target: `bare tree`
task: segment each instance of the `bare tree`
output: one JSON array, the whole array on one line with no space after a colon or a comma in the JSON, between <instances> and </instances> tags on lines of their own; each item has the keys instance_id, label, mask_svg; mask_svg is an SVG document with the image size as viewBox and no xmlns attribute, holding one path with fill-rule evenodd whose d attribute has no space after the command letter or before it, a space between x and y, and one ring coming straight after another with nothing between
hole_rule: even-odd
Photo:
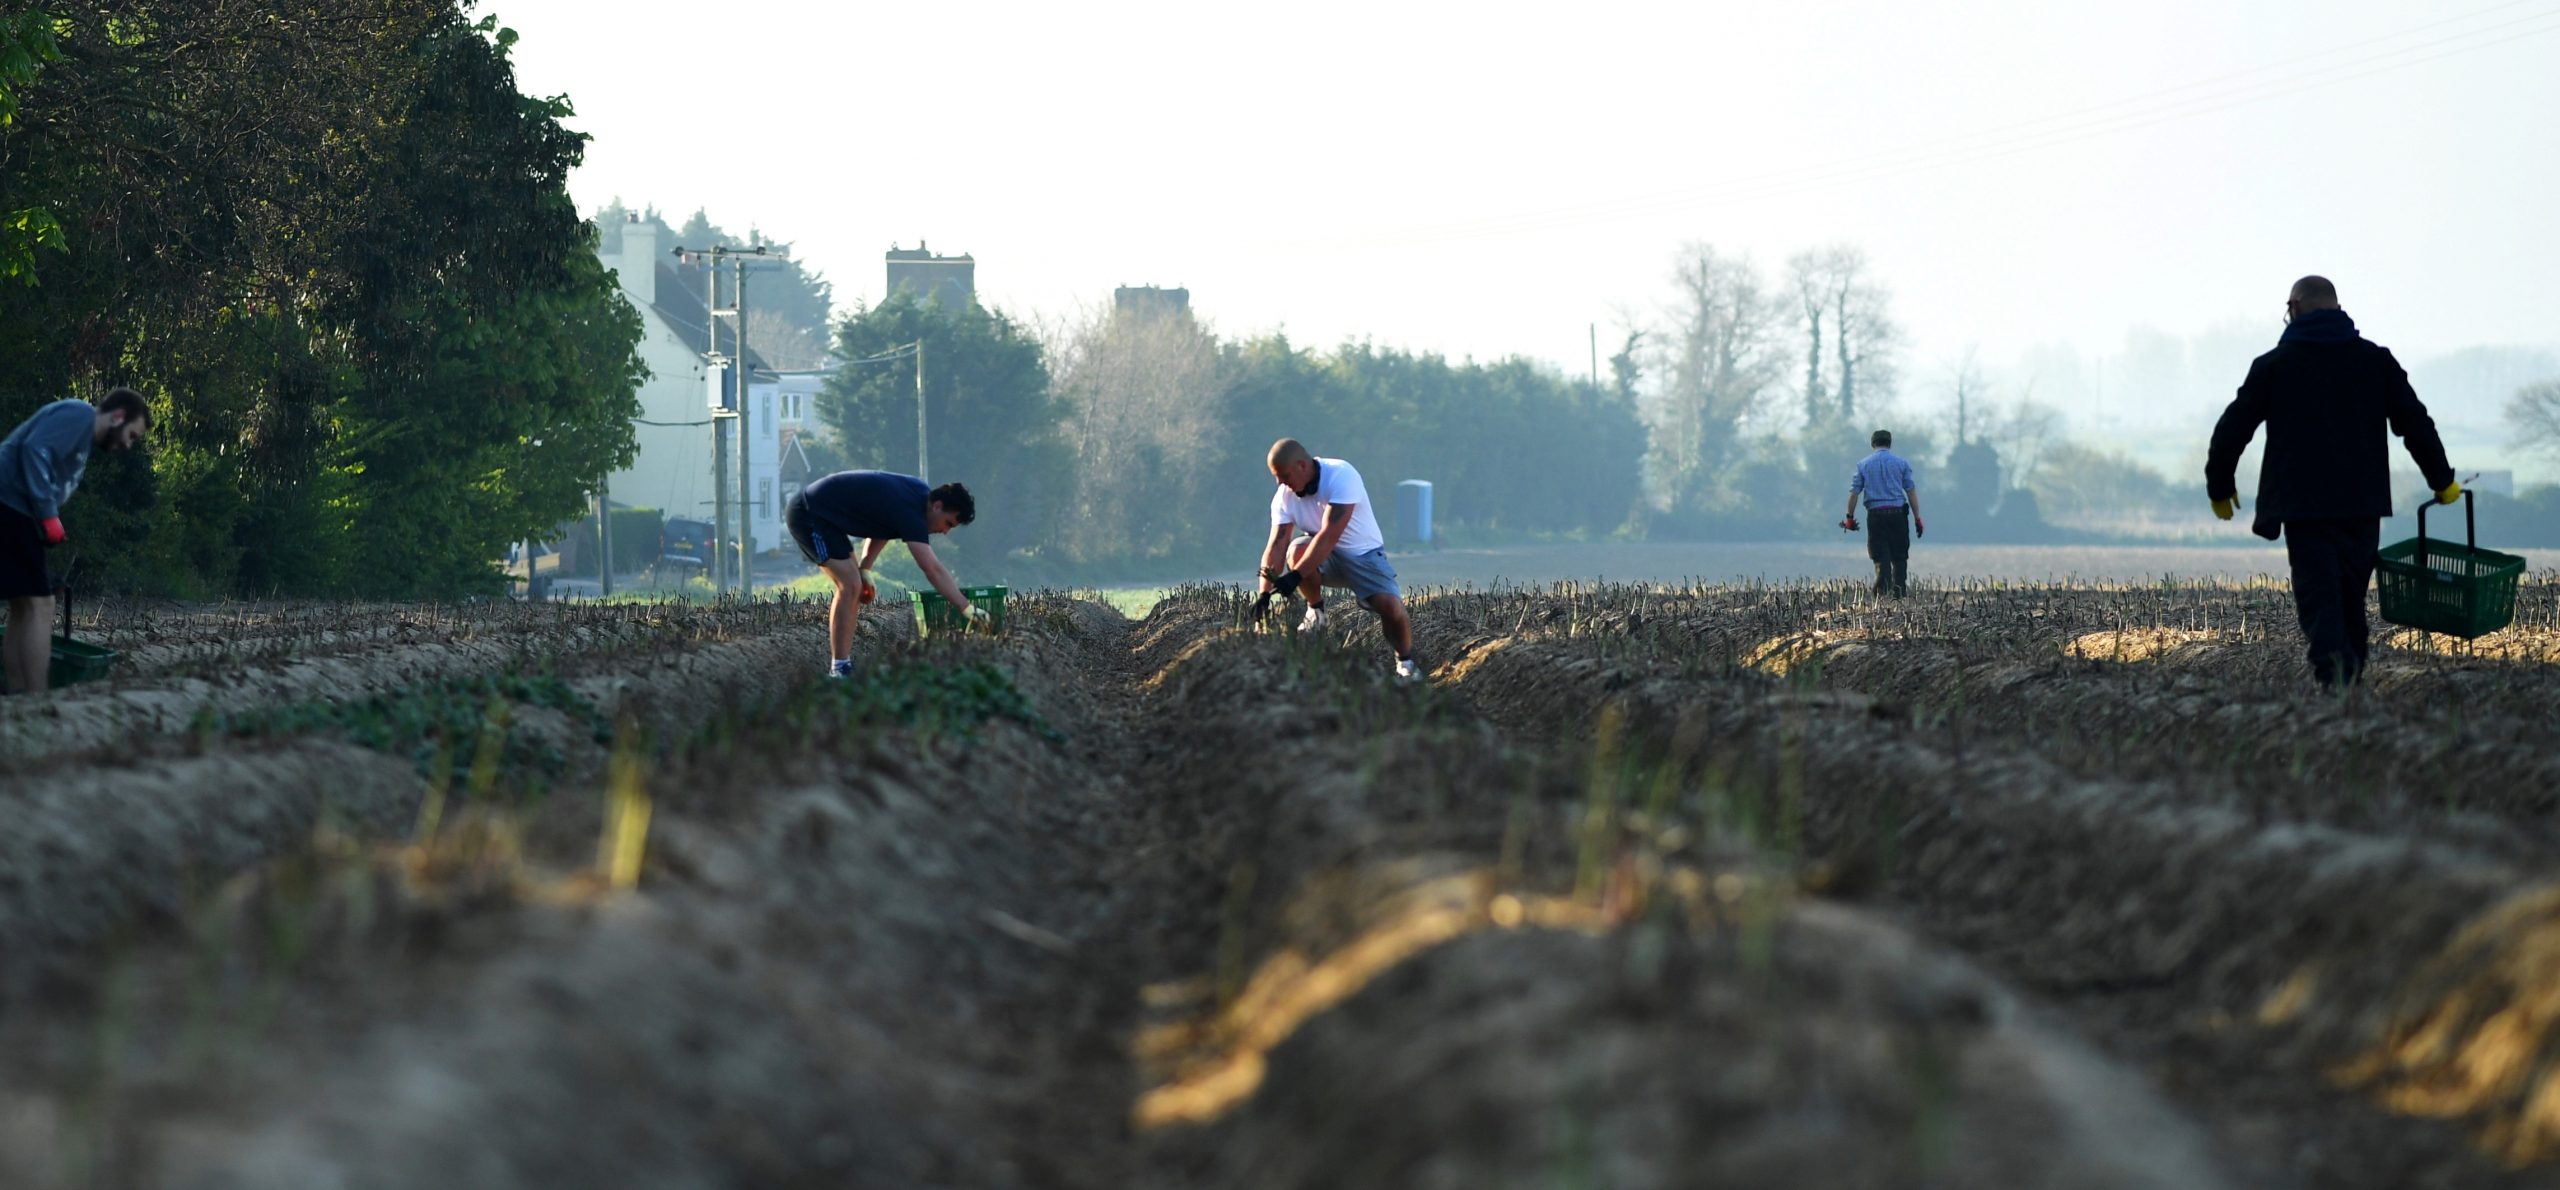
<instances>
[{"instance_id":1,"label":"bare tree","mask_svg":"<svg viewBox=\"0 0 2560 1190\"><path fill-rule=\"evenodd\" d=\"M1978 362L1979 345L1968 345L1963 355L1956 361L1941 365L1947 373L1955 410L1956 445L1961 446L1967 442L1974 427L1970 419L1973 403L1981 399L1988 392L1988 385Z\"/></svg>"},{"instance_id":2,"label":"bare tree","mask_svg":"<svg viewBox=\"0 0 2560 1190\"><path fill-rule=\"evenodd\" d=\"M1068 519L1065 547L1076 556L1095 556L1132 546L1142 553L1174 545L1190 529L1188 518L1210 478L1204 471L1215 456L1215 412L1225 379L1215 338L1187 314L1156 314L1096 309L1071 324L1049 328L1054 390L1069 406L1068 438L1078 461L1077 516Z\"/></svg>"},{"instance_id":3,"label":"bare tree","mask_svg":"<svg viewBox=\"0 0 2560 1190\"><path fill-rule=\"evenodd\" d=\"M2507 403L2505 412L2519 442L2530 449L2551 454L2560 454L2560 379L2527 385L2517 390Z\"/></svg>"},{"instance_id":4,"label":"bare tree","mask_svg":"<svg viewBox=\"0 0 2560 1190\"><path fill-rule=\"evenodd\" d=\"M1802 387L1806 426L1819 424L1828 405L1827 392L1823 378L1824 350L1824 321L1830 310L1830 283L1825 254L1809 251L1800 253L1789 260L1789 278L1801 320L1800 328L1807 336L1805 377Z\"/></svg>"},{"instance_id":5,"label":"bare tree","mask_svg":"<svg viewBox=\"0 0 2560 1190\"><path fill-rule=\"evenodd\" d=\"M1654 370L1662 385L1654 415L1658 475L1668 497L1675 501L1712 479L1742 455L1738 429L1756 411L1785 366L1771 341L1784 314L1780 299L1774 298L1747 259L1723 257L1710 245L1698 244L1683 249L1674 272L1675 299L1667 314L1668 325L1656 338L1657 363Z\"/></svg>"},{"instance_id":6,"label":"bare tree","mask_svg":"<svg viewBox=\"0 0 2560 1190\"><path fill-rule=\"evenodd\" d=\"M1802 329L1807 336L1806 376L1803 394L1808 427L1823 422L1826 402L1835 394L1837 415L1842 422L1853 421L1862 408L1876 410L1890 394L1902 332L1890 317L1890 294L1873 279L1864 251L1848 245L1835 245L1798 254L1789 261L1789 276ZM1826 321L1835 376L1827 385L1822 375Z\"/></svg>"},{"instance_id":7,"label":"bare tree","mask_svg":"<svg viewBox=\"0 0 2560 1190\"><path fill-rule=\"evenodd\" d=\"M814 370L824 361L829 347L822 338L781 311L754 307L751 302L747 316L749 345L769 366L786 371Z\"/></svg>"},{"instance_id":8,"label":"bare tree","mask_svg":"<svg viewBox=\"0 0 2560 1190\"><path fill-rule=\"evenodd\" d=\"M2061 424L2060 412L2053 407L2034 400L2031 386L2005 409L1997 411L1988 421L1984 435L1997 449L2001 465L2002 492L2017 488L2036 470L2045 445L2053 439Z\"/></svg>"}]
</instances>

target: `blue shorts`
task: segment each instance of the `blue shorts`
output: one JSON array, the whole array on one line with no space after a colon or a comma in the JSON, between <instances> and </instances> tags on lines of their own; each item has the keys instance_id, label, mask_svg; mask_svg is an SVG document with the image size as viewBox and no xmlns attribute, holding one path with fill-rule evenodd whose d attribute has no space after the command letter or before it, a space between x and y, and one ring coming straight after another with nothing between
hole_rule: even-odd
<instances>
[{"instance_id":1,"label":"blue shorts","mask_svg":"<svg viewBox=\"0 0 2560 1190\"><path fill-rule=\"evenodd\" d=\"M785 518L787 530L803 555L811 564L823 567L829 560L850 560L854 555L850 536L817 519L801 495L795 494L787 504Z\"/></svg>"},{"instance_id":2,"label":"blue shorts","mask_svg":"<svg viewBox=\"0 0 2560 1190\"><path fill-rule=\"evenodd\" d=\"M1348 587L1357 598L1364 601L1378 594L1402 598L1397 576L1382 547L1357 554L1336 550L1328 556L1319 570L1328 585Z\"/></svg>"}]
</instances>

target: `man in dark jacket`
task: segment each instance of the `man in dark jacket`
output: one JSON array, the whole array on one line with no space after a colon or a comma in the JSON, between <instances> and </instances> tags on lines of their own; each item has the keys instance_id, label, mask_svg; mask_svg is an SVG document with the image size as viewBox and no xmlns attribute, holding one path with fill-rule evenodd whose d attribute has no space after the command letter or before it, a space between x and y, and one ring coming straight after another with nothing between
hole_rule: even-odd
<instances>
[{"instance_id":1,"label":"man in dark jacket","mask_svg":"<svg viewBox=\"0 0 2560 1190\"><path fill-rule=\"evenodd\" d=\"M2287 303L2287 326L2276 347L2258 358L2214 430L2204 474L2216 517L2231 520L2236 504L2236 464L2261 422L2267 427L2254 532L2286 541L2297 608L2315 678L2330 687L2351 684L2363 670L2368 650L2367 592L2376 563L2381 518L2391 516L2388 433L2400 436L2436 500L2450 504L2461 492L2434 424L2390 350L2361 338L2328 279L2311 275L2296 282Z\"/></svg>"}]
</instances>

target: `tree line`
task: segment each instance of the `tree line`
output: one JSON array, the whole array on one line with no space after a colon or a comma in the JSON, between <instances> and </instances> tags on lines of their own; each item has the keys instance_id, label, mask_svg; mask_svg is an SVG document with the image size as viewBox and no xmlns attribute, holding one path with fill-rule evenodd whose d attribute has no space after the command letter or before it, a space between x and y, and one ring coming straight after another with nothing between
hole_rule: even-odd
<instances>
[{"instance_id":1,"label":"tree line","mask_svg":"<svg viewBox=\"0 0 2560 1190\"><path fill-rule=\"evenodd\" d=\"M568 102L521 93L508 55L515 36L456 0L272 0L256 5L148 5L62 0L0 21L0 359L0 417L13 424L47 401L130 383L152 398L155 426L142 462L100 460L66 514L84 584L166 594L437 594L490 589L504 542L539 535L577 514L599 478L630 459L641 325L606 273L564 184L585 143L562 125Z\"/></svg>"},{"instance_id":2,"label":"tree line","mask_svg":"<svg viewBox=\"0 0 2560 1190\"><path fill-rule=\"evenodd\" d=\"M926 362L925 408L931 479L966 481L989 512L957 549L1024 554L1079 567L1245 553L1269 531L1261 516L1273 489L1263 458L1274 439L1291 435L1359 467L1386 522L1394 483L1409 478L1433 482L1441 525L1497 533L1608 533L1626 525L1640 498L1645 429L1626 395L1517 357L1484 364L1354 342L1319 351L1275 334L1226 339L1185 313L1100 310L1060 325L1037 328L975 303L954 311L902 291L839 322L835 350L848 363L831 377L816 406L829 435L827 457L851 465L910 470L917 464L915 373L900 347L922 340Z\"/></svg>"},{"instance_id":3,"label":"tree line","mask_svg":"<svg viewBox=\"0 0 2560 1190\"><path fill-rule=\"evenodd\" d=\"M494 590L505 543L545 535L578 516L601 477L632 459L641 326L596 255L627 211L582 219L565 186L584 149L565 98L524 95L509 59L514 36L461 0L271 0L254 6L60 1L0 17L0 359L0 420L12 425L46 401L131 383L153 398L155 433L140 458L101 459L65 516L81 554L83 585L165 594L438 595ZM914 374L896 349L924 341L932 472L977 487L992 513L962 547L1091 568L1250 550L1270 488L1261 455L1282 434L1358 462L1384 512L1396 480L1431 480L1443 527L1466 533L1770 539L1824 534L1869 429L1886 424L1927 473L1934 534L2034 540L2052 529L2101 535L2129 509L2180 508L2188 487L2117 455L2063 441L2060 416L2015 385L1999 400L1972 361L1918 368L1886 283L1853 245L1817 246L1770 267L1703 243L1675 253L1659 303L1619 319L1605 373L1578 377L1526 359L1459 360L1360 341L1311 348L1279 334L1225 335L1183 313L1100 310L1052 323L973 305L946 311L903 293L835 315L828 281L794 263L760 281L752 340L785 367L847 359L821 399L821 459L836 465L916 467ZM2521 392L2510 415L2527 439L2560 441L2560 389ZM666 231L671 246L749 242L698 213Z\"/></svg>"}]
</instances>

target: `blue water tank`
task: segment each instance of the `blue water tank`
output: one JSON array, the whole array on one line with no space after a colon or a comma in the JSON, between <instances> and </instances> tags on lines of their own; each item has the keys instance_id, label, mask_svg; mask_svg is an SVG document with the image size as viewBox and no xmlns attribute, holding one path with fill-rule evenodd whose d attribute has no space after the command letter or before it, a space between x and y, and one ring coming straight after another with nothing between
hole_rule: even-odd
<instances>
[{"instance_id":1,"label":"blue water tank","mask_svg":"<svg viewBox=\"0 0 2560 1190\"><path fill-rule=\"evenodd\" d=\"M1433 483L1420 480L1406 480L1397 483L1396 504L1397 513L1396 530L1399 542L1427 546L1433 542Z\"/></svg>"}]
</instances>

